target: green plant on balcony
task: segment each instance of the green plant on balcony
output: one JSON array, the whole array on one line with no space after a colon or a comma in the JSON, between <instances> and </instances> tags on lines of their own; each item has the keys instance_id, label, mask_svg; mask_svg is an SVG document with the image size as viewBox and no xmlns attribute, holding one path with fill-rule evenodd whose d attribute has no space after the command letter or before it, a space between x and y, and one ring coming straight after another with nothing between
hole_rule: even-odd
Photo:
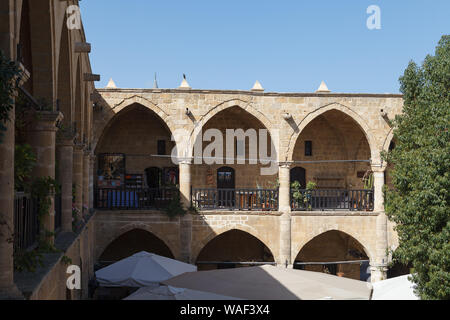
<instances>
[{"instance_id":1,"label":"green plant on balcony","mask_svg":"<svg viewBox=\"0 0 450 320\"><path fill-rule=\"evenodd\" d=\"M308 211L311 211L312 209L312 197L313 189L314 191L317 187L317 183L310 181L309 181L306 186L306 191L303 198L304 204Z\"/></svg>"},{"instance_id":2,"label":"green plant on balcony","mask_svg":"<svg viewBox=\"0 0 450 320\"><path fill-rule=\"evenodd\" d=\"M173 188L172 196L170 200L163 210L168 217L172 219L178 216L184 216L187 212L187 211L183 206L181 202L180 193L179 193L177 188Z\"/></svg>"},{"instance_id":3,"label":"green plant on balcony","mask_svg":"<svg viewBox=\"0 0 450 320\"><path fill-rule=\"evenodd\" d=\"M371 209L370 208L371 196L372 196L370 191L373 191L374 187L374 176L372 170L367 170L363 177L363 181L365 193L363 198L365 202L358 207L363 207L367 210Z\"/></svg>"}]
</instances>

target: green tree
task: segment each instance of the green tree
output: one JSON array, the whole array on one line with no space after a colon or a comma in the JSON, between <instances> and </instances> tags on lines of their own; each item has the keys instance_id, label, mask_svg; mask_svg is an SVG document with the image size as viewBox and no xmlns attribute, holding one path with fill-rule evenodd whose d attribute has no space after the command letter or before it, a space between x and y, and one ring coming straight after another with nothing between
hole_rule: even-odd
<instances>
[{"instance_id":1,"label":"green tree","mask_svg":"<svg viewBox=\"0 0 450 320\"><path fill-rule=\"evenodd\" d=\"M413 280L417 285L417 293L424 299L450 299L450 224L449 220L450 160L450 143L448 130L450 119L450 35L445 35L440 40L434 56L428 55L420 67L411 61L400 80L401 91L404 95L403 113L393 120L395 147L387 156L387 160L394 165L391 175L394 188L386 192L386 210L390 220L396 222L399 239L399 246L394 253L394 260L413 266Z\"/></svg>"}]
</instances>

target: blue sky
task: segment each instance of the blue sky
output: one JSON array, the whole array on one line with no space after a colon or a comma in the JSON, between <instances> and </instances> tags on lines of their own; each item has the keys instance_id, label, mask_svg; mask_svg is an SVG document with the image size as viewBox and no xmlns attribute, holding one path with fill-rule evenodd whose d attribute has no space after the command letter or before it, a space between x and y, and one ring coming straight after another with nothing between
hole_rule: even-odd
<instances>
[{"instance_id":1,"label":"blue sky","mask_svg":"<svg viewBox=\"0 0 450 320\"><path fill-rule=\"evenodd\" d=\"M82 17L88 42L92 43L91 62L94 73L101 74L103 81L96 83L97 87L104 87L111 77L120 88L152 88L154 73L157 72L159 88L177 88L180 84L184 72L189 82L194 89L224 89L249 90L257 79L268 92L314 92L323 79L332 92L399 93L399 78L410 60L421 63L427 54L432 54L441 36L450 33L450 0L339 0L304 1L232 0L155 1L151 0L87 0L80 2ZM365 12L369 5L378 5L381 10L381 30L369 30L365 24L369 15Z\"/></svg>"}]
</instances>

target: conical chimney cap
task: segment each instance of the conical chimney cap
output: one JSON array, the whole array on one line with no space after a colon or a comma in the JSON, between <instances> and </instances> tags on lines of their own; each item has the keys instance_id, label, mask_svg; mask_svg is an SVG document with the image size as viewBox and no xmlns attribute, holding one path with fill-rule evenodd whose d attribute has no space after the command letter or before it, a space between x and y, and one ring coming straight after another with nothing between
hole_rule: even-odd
<instances>
[{"instance_id":1,"label":"conical chimney cap","mask_svg":"<svg viewBox=\"0 0 450 320\"><path fill-rule=\"evenodd\" d=\"M324 81L322 81L320 86L316 92L323 92L325 93L330 92L330 91Z\"/></svg>"},{"instance_id":2,"label":"conical chimney cap","mask_svg":"<svg viewBox=\"0 0 450 320\"><path fill-rule=\"evenodd\" d=\"M115 83L111 77L106 87L107 88L117 88L117 87Z\"/></svg>"},{"instance_id":3,"label":"conical chimney cap","mask_svg":"<svg viewBox=\"0 0 450 320\"><path fill-rule=\"evenodd\" d=\"M262 86L260 82L257 80L254 85L252 89L250 90L255 91L259 91L261 92L265 90Z\"/></svg>"}]
</instances>

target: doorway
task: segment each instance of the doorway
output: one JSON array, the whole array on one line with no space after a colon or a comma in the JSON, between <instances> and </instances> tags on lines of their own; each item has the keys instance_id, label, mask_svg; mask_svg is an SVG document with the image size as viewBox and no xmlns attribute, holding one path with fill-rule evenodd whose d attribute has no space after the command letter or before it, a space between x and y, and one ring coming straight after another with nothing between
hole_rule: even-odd
<instances>
[{"instance_id":1,"label":"doorway","mask_svg":"<svg viewBox=\"0 0 450 320\"><path fill-rule=\"evenodd\" d=\"M218 207L234 207L235 203L235 170L230 167L223 167L217 170L217 177Z\"/></svg>"},{"instance_id":2,"label":"doorway","mask_svg":"<svg viewBox=\"0 0 450 320\"><path fill-rule=\"evenodd\" d=\"M300 183L300 188L302 189L306 189L306 171L304 168L300 167L294 167L296 168L292 168L290 172L290 182L291 184L297 181Z\"/></svg>"}]
</instances>

